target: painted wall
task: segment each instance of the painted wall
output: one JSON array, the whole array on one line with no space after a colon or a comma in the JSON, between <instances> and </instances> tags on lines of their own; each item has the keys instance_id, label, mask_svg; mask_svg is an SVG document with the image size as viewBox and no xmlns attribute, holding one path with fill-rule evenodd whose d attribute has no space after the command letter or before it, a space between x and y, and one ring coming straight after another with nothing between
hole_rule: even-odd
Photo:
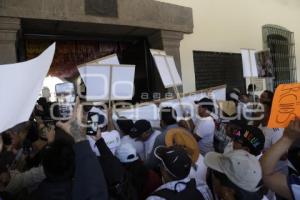
<instances>
[{"instance_id":1,"label":"painted wall","mask_svg":"<svg viewBox=\"0 0 300 200\"><path fill-rule=\"evenodd\" d=\"M300 79L300 0L160 0L158 1L185 6L193 8L194 28L194 33L189 35L185 35L180 47L182 71L185 92L195 91L195 79L193 57L193 50L213 51L240 53L240 48L253 48L259 50L263 49L262 32L262 26L268 24L275 24L286 28L294 33L295 39L297 66L297 74L298 82Z\"/></svg>"}]
</instances>

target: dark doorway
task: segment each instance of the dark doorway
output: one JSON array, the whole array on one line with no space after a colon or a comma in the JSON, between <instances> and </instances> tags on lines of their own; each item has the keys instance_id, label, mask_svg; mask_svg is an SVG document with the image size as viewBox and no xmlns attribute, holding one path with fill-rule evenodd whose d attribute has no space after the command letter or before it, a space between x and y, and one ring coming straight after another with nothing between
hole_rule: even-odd
<instances>
[{"instance_id":1,"label":"dark doorway","mask_svg":"<svg viewBox=\"0 0 300 200\"><path fill-rule=\"evenodd\" d=\"M132 64L136 65L135 80L135 94L132 100L133 103L151 100L153 91L160 90L156 85L162 86L162 83L155 84L155 76L159 76L151 57L149 46L146 39L142 38L138 38L129 40L107 39L87 38L62 36L30 35L24 35L23 39L21 43L23 47L19 54L20 61L28 60L37 56L55 41L57 47L55 56L48 75L50 75L71 81L75 80L79 75L77 68L78 65L106 56L115 53L117 54L121 64ZM143 93L149 94L148 98L143 100L141 98Z\"/></svg>"}]
</instances>

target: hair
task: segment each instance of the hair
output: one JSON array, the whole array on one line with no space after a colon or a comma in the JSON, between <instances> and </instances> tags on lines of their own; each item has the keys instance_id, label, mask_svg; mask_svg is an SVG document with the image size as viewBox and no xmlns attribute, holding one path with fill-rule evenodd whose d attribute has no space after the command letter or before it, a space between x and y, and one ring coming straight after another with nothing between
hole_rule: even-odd
<instances>
[{"instance_id":1,"label":"hair","mask_svg":"<svg viewBox=\"0 0 300 200\"><path fill-rule=\"evenodd\" d=\"M256 85L254 84L249 84L248 87L248 92L251 92L256 91Z\"/></svg>"},{"instance_id":2,"label":"hair","mask_svg":"<svg viewBox=\"0 0 300 200\"><path fill-rule=\"evenodd\" d=\"M44 169L45 174L48 180L53 181L60 181L71 180L73 176L75 167L75 156L72 145L69 143L62 140L59 140L55 141L51 144L45 147L42 157L42 165Z\"/></svg>"},{"instance_id":3,"label":"hair","mask_svg":"<svg viewBox=\"0 0 300 200\"><path fill-rule=\"evenodd\" d=\"M145 165L140 161L142 160L136 160L136 161L129 163L124 164L125 167L129 173L133 186L138 190L136 191L143 191L147 181L148 177L148 170Z\"/></svg>"},{"instance_id":4,"label":"hair","mask_svg":"<svg viewBox=\"0 0 300 200\"><path fill-rule=\"evenodd\" d=\"M50 117L50 105L48 103L46 98L44 97L42 97L38 99L37 103L44 109L43 113L39 113L38 111L38 116L39 114L43 115L41 117L44 119L49 119Z\"/></svg>"},{"instance_id":5,"label":"hair","mask_svg":"<svg viewBox=\"0 0 300 200\"><path fill-rule=\"evenodd\" d=\"M65 131L58 127L55 127L55 141L61 141L69 144L70 145L74 145L75 143L74 138L67 133Z\"/></svg>"},{"instance_id":6,"label":"hair","mask_svg":"<svg viewBox=\"0 0 300 200\"><path fill-rule=\"evenodd\" d=\"M270 100L271 103L273 101L274 93L273 92L269 90L264 90L266 91L263 91L264 94L265 92Z\"/></svg>"},{"instance_id":7,"label":"hair","mask_svg":"<svg viewBox=\"0 0 300 200\"><path fill-rule=\"evenodd\" d=\"M176 110L171 107L165 107L161 108L160 113L161 119L166 125L170 125L175 124L178 122L176 121L177 115Z\"/></svg>"},{"instance_id":8,"label":"hair","mask_svg":"<svg viewBox=\"0 0 300 200\"><path fill-rule=\"evenodd\" d=\"M268 107L271 112L272 106L272 102L266 101L261 103L263 104L263 105Z\"/></svg>"},{"instance_id":9,"label":"hair","mask_svg":"<svg viewBox=\"0 0 300 200\"><path fill-rule=\"evenodd\" d=\"M1 134L3 140L3 144L6 145L11 145L12 143L12 139L9 133L7 132L5 132Z\"/></svg>"},{"instance_id":10,"label":"hair","mask_svg":"<svg viewBox=\"0 0 300 200\"><path fill-rule=\"evenodd\" d=\"M200 106L206 109L211 112L214 112L214 108L213 101L210 99L206 97L203 98L199 101L196 103L201 105Z\"/></svg>"},{"instance_id":11,"label":"hair","mask_svg":"<svg viewBox=\"0 0 300 200\"><path fill-rule=\"evenodd\" d=\"M212 174L221 182L222 186L228 187L233 189L235 192L235 199L238 200L245 200L262 199L263 197L263 189L261 186L261 189L256 192L250 192L245 190L241 188L236 185L231 181L229 179L226 175L217 171L210 169ZM261 185L262 187L262 180L261 180L258 185L259 186Z\"/></svg>"}]
</instances>

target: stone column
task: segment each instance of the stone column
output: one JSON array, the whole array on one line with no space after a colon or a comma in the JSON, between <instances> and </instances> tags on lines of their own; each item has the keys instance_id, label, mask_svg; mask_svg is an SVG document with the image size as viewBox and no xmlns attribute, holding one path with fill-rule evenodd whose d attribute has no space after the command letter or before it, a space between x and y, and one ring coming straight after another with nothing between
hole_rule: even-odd
<instances>
[{"instance_id":1,"label":"stone column","mask_svg":"<svg viewBox=\"0 0 300 200\"><path fill-rule=\"evenodd\" d=\"M18 18L0 17L0 64L4 64L13 63L17 62L17 53L16 46L17 36L17 32L20 28L20 19Z\"/></svg>"},{"instance_id":2,"label":"stone column","mask_svg":"<svg viewBox=\"0 0 300 200\"><path fill-rule=\"evenodd\" d=\"M177 69L180 75L182 75L181 72L180 50L180 43L183 38L183 34L182 32L178 32L161 30L152 35L148 38L151 48L158 49L166 51L167 54L173 56L176 64ZM178 87L179 91L182 92L182 87ZM168 92L173 92L173 89L169 89Z\"/></svg>"}]
</instances>

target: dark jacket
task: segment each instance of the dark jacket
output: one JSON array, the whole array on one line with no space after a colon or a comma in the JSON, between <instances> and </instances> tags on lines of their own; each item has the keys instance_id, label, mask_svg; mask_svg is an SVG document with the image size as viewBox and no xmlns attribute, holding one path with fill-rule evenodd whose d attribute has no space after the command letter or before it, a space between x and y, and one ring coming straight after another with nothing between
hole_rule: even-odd
<instances>
[{"instance_id":1,"label":"dark jacket","mask_svg":"<svg viewBox=\"0 0 300 200\"><path fill-rule=\"evenodd\" d=\"M96 156L91 149L88 141L85 141L74 144L75 158L76 163L74 180L73 187L73 200L104 200L108 199L108 195L107 188L105 180L101 166L98 161Z\"/></svg>"},{"instance_id":2,"label":"dark jacket","mask_svg":"<svg viewBox=\"0 0 300 200\"><path fill-rule=\"evenodd\" d=\"M70 179L70 181L58 182L52 182L45 179L39 186L37 190L34 191L31 195L30 200L42 200L40 199L47 200L72 200L72 183Z\"/></svg>"},{"instance_id":3,"label":"dark jacket","mask_svg":"<svg viewBox=\"0 0 300 200\"><path fill-rule=\"evenodd\" d=\"M130 181L129 177L118 158L115 157L107 146L103 138L100 138L96 143L96 145L100 153L99 161L103 169L108 188L109 194L112 199L119 200L136 200L137 198L137 193L135 189Z\"/></svg>"}]
</instances>

